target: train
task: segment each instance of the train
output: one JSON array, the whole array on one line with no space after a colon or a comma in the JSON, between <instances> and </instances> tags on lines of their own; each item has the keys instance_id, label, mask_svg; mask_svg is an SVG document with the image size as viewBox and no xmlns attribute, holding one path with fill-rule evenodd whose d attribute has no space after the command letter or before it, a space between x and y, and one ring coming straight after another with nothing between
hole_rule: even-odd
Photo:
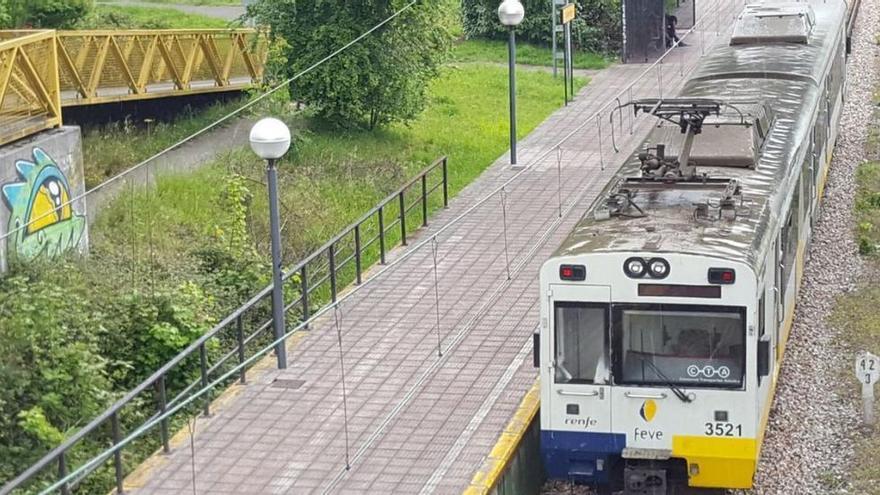
<instances>
[{"instance_id":1,"label":"train","mask_svg":"<svg viewBox=\"0 0 880 495\"><path fill-rule=\"evenodd\" d=\"M847 4L842 0L766 1L746 5L735 21L729 41L707 51L676 97L630 101L621 108L655 117L658 121L540 270L540 321L534 343L540 383L540 440L542 461L549 478L592 485L601 490L643 495L665 494L678 487L745 489L753 486L781 362L791 329L804 261L820 206L845 96Z\"/></svg>"}]
</instances>

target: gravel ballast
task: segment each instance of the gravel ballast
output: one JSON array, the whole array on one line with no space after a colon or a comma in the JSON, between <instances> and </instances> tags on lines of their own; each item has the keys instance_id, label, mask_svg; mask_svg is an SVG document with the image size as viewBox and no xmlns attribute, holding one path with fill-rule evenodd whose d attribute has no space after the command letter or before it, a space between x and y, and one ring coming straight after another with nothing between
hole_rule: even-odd
<instances>
[{"instance_id":1,"label":"gravel ballast","mask_svg":"<svg viewBox=\"0 0 880 495\"><path fill-rule=\"evenodd\" d=\"M732 490L731 494L782 495L854 493L850 487L848 470L852 463L854 439L860 425L860 404L848 395L851 387L841 383L841 376L849 377L854 359L853 350L843 348L837 330L828 323L837 296L854 289L863 267L853 235L853 204L856 190L855 171L864 160L866 143L874 114L872 96L879 83L880 48L875 37L880 31L880 2L863 0L853 38L853 50L848 63L847 97L841 120L838 139L820 213L813 236L797 306L795 320L780 373L754 489L746 491ZM566 483L553 482L546 485L542 494L586 494L592 492L585 487L571 487Z\"/></svg>"},{"instance_id":2,"label":"gravel ballast","mask_svg":"<svg viewBox=\"0 0 880 495\"><path fill-rule=\"evenodd\" d=\"M853 204L856 190L855 171L864 160L866 143L874 112L871 94L878 85L878 48L875 37L880 30L880 4L863 0L853 39L853 51L847 66L848 89L836 147L819 218L815 229L798 301L795 321L784 358L753 494L807 494L848 493L848 470L853 456L853 439L860 423L859 404L847 395L850 387L840 383L841 377L849 377L854 357L852 351L841 347L838 331L827 323L837 296L855 288L862 266L853 234Z\"/></svg>"}]
</instances>

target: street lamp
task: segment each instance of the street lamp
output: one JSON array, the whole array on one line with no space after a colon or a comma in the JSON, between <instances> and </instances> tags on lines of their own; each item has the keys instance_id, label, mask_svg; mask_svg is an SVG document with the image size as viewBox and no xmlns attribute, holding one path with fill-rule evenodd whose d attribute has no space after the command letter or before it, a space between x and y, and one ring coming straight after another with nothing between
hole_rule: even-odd
<instances>
[{"instance_id":1,"label":"street lamp","mask_svg":"<svg viewBox=\"0 0 880 495\"><path fill-rule=\"evenodd\" d=\"M512 166L517 167L516 138L516 108L515 95L516 91L515 68L516 53L515 42L515 28L521 23L524 18L524 8L519 0L503 0L498 9L498 14L501 24L509 28L509 74L510 128L510 162Z\"/></svg>"},{"instance_id":2,"label":"street lamp","mask_svg":"<svg viewBox=\"0 0 880 495\"><path fill-rule=\"evenodd\" d=\"M273 118L263 118L252 127L249 138L251 149L261 158L267 161L267 172L270 214L270 227L273 276L272 308L273 314L273 327L275 339L279 340L285 335L283 292L280 225L277 188L277 161L288 151L291 141L290 129L280 120ZM285 369L287 365L286 348L284 342L278 342L275 350L279 369Z\"/></svg>"}]
</instances>

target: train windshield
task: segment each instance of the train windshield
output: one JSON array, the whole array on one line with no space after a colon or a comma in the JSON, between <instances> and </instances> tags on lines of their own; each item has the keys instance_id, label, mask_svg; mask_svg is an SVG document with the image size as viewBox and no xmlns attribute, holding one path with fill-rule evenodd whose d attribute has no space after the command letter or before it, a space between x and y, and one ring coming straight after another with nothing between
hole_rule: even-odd
<instances>
[{"instance_id":1,"label":"train windshield","mask_svg":"<svg viewBox=\"0 0 880 495\"><path fill-rule=\"evenodd\" d=\"M556 302L554 314L555 338L555 382L560 383L607 383L609 376L608 366L607 323L608 305L574 302Z\"/></svg>"},{"instance_id":2,"label":"train windshield","mask_svg":"<svg viewBox=\"0 0 880 495\"><path fill-rule=\"evenodd\" d=\"M745 363L745 308L685 305L616 305L613 310L612 332L614 343L614 381L619 384L658 385L670 384L693 387L720 387L739 388L743 386Z\"/></svg>"}]
</instances>

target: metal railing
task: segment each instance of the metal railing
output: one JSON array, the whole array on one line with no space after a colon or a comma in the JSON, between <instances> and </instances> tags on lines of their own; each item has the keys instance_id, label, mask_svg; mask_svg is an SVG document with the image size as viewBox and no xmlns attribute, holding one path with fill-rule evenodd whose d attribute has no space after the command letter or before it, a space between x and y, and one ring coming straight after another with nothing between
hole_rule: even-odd
<instances>
[{"instance_id":1,"label":"metal railing","mask_svg":"<svg viewBox=\"0 0 880 495\"><path fill-rule=\"evenodd\" d=\"M347 440L345 463L325 491L331 490L353 462L358 462L387 425L413 397L414 392L461 341L466 333L522 271L536 251L581 203L589 188L572 189L567 180L583 177L582 171L574 169L575 176L563 178L562 167L564 146L579 146L583 143L598 143L598 158L604 170L607 157L618 151L602 130L617 100L671 94L696 64L675 56L675 45L657 61L643 70L603 106L576 127L529 161L528 165L414 245L348 292L339 292L340 279L333 280L327 273L340 273L341 259L348 263L349 277L356 277L358 269L350 253L342 249L344 237L356 245L358 236L370 239L373 256L380 258L387 248L381 239L365 233L365 221L372 219L380 232L398 237L400 242L410 242L409 228L427 215L406 215L419 207L420 203L406 203L413 193L406 191L394 193L354 225L361 225L357 233L353 226L310 257L308 266L299 265L286 272L285 280L296 295L287 299L286 307L300 316L301 321L281 338L270 342L262 341L258 351L250 355L240 353L253 339L244 330L245 310L236 311L84 428L0 490L0 495L10 493L47 469L58 469L57 481L43 488L41 493L60 491L64 493L112 458L117 473L122 449L158 428L166 449L170 421L191 406L206 408L214 391L236 380L245 381L248 367L273 350L275 345L306 329L320 318L332 318L342 311L340 306L388 272L408 261L430 264L433 257L433 291L437 317L437 345L432 350L433 361L412 382L411 388L390 411L375 431L362 433L368 438L349 458ZM440 294L437 281L445 275L438 267L438 252L441 236L450 235L448 246L456 246L455 228L480 211L497 210L501 219L491 245L507 271L490 271L498 282L471 302L456 301L451 307L463 314L451 335L440 336ZM185 357L199 367L199 379L169 401L157 400L156 414L123 437L121 433L112 439L112 446L72 470L67 469L64 454L87 435L83 430L96 431L102 425L112 426L114 416L118 417L122 405L130 403L140 394L157 388L165 398L164 379L175 366L184 364ZM558 215L554 214L544 231L525 239L509 240L508 235L507 196L530 182L522 178L545 173L545 168L536 166L546 161L555 161L557 174ZM718 0L716 11L700 18L682 38L693 42L695 36L702 54L708 36L718 37L722 29L726 30L742 2ZM240 343L218 361L238 363L231 368L209 363L208 340L224 337ZM268 287L241 307L259 313L258 303L267 302L272 287ZM310 297L319 293L331 302L317 309ZM426 191L437 191L419 178L408 185ZM629 135L635 136L635 116L629 119ZM264 321L255 332L262 332L271 327L271 321ZM340 332L340 318L336 317L336 332ZM119 473L116 485L121 488L122 478ZM613 123L622 129L624 120ZM339 343L341 361L342 342L340 333ZM642 120L638 126L653 124ZM261 308L268 314L268 305ZM513 203L517 208L525 203ZM447 196L444 188L443 205Z\"/></svg>"},{"instance_id":2,"label":"metal railing","mask_svg":"<svg viewBox=\"0 0 880 495\"><path fill-rule=\"evenodd\" d=\"M272 320L268 310L272 289L271 284L254 296L84 427L78 431L24 472L0 489L0 494L7 494L26 485L55 465L59 479L63 479L69 471L69 453L83 443L94 440L110 431L110 443L118 446L123 438L120 420L126 406L139 407L139 401L153 402L156 411L144 424L159 420L159 437L163 451L170 452L170 419L161 415L187 402L195 389L204 390L215 375L235 367L235 380L246 383L247 367L259 354L248 353L248 345L264 343L271 336ZM448 207L448 159L442 156L318 249L284 273L285 291L294 296L285 298L285 311L305 321L338 299L344 287L351 283L360 284L364 281L364 270L375 262L386 264L389 250L398 244L407 245L416 229L427 226L430 210ZM169 391L168 377L186 373L186 369L198 369L197 378L179 391ZM112 454L116 489L122 494L124 474L123 454L121 449ZM60 492L66 494L89 474L91 469L72 483L61 485ZM201 408L205 415L209 414L210 398L206 398ZM233 346L227 350L217 349L225 344ZM251 332L246 328L249 322L255 327Z\"/></svg>"},{"instance_id":3,"label":"metal railing","mask_svg":"<svg viewBox=\"0 0 880 495\"><path fill-rule=\"evenodd\" d=\"M193 94L242 90L261 82L269 44L265 34L252 29L203 29L197 30L58 31L0 31L0 145L62 124L62 107Z\"/></svg>"},{"instance_id":4,"label":"metal railing","mask_svg":"<svg viewBox=\"0 0 880 495\"><path fill-rule=\"evenodd\" d=\"M0 31L0 145L43 130L59 126L61 122L61 92L59 82L56 52L55 35L53 31L22 32L16 31Z\"/></svg>"}]
</instances>

